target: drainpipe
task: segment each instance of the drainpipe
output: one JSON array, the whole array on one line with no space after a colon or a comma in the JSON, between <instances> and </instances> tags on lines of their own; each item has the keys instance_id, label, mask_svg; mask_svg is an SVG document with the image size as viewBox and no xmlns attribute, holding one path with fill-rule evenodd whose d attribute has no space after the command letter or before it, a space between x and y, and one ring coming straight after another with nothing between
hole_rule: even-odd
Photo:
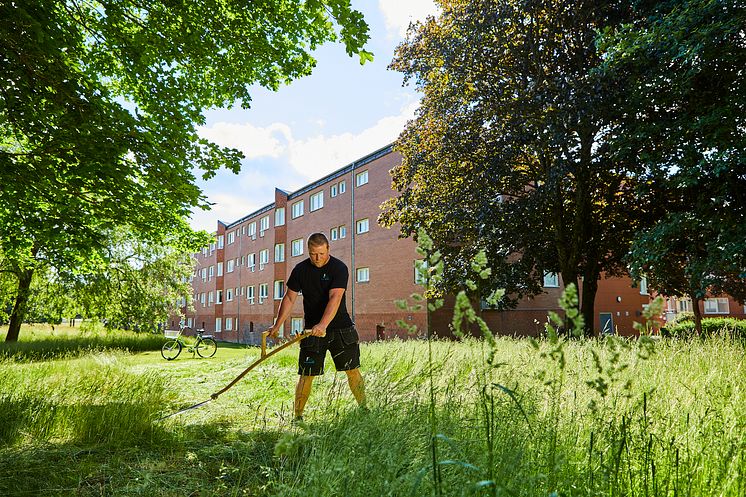
<instances>
[{"instance_id":1,"label":"drainpipe","mask_svg":"<svg viewBox=\"0 0 746 497\"><path fill-rule=\"evenodd\" d=\"M351 318L354 323L355 319L355 289L356 281L355 258L355 247L356 235L355 214L355 166L353 162L351 174L351 183L350 187L351 191L351 221L350 225L351 241L351 266L350 271L351 283Z\"/></svg>"}]
</instances>

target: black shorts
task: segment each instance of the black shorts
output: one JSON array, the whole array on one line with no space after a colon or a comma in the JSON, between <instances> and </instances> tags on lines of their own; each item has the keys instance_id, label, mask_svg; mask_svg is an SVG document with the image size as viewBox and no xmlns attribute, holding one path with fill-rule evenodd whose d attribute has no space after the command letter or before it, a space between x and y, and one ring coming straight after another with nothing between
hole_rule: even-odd
<instances>
[{"instance_id":1,"label":"black shorts","mask_svg":"<svg viewBox=\"0 0 746 497\"><path fill-rule=\"evenodd\" d=\"M337 371L343 371L352 370L360 367L360 361L359 338L355 326L348 328L331 330L327 329L326 337L309 336L300 342L299 364L298 374L302 376L315 376L324 374L324 365L327 349L331 354Z\"/></svg>"}]
</instances>

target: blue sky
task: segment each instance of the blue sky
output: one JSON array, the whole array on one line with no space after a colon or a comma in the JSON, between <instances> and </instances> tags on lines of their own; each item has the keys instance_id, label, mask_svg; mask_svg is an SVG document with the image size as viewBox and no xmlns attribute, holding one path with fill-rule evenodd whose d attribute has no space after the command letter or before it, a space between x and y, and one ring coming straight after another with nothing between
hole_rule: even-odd
<instances>
[{"instance_id":1,"label":"blue sky","mask_svg":"<svg viewBox=\"0 0 746 497\"><path fill-rule=\"evenodd\" d=\"M371 39L366 49L374 53L376 59L361 66L357 57L348 57L342 44L327 44L316 51L317 65L312 75L298 80L276 92L257 87L253 92L251 109L218 109L206 112L207 124L199 130L201 136L221 145L237 148L245 154L240 175L223 170L208 181L197 181L214 207L209 211L196 211L190 221L194 228L215 231L218 221L231 222L274 201L274 187L291 192L395 140L408 118L412 118L420 97L411 86L402 87L403 74L387 69L396 47L404 38L410 21L420 20L437 12L432 0L353 0L353 6L363 12L370 27Z\"/></svg>"}]
</instances>

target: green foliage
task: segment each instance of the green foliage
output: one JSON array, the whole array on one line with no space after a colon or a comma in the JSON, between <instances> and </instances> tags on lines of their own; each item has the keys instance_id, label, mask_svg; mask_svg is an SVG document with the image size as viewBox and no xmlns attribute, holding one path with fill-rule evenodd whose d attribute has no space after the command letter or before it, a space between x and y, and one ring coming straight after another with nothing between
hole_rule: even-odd
<instances>
[{"instance_id":1,"label":"green foliage","mask_svg":"<svg viewBox=\"0 0 746 497\"><path fill-rule=\"evenodd\" d=\"M741 339L746 339L746 320L731 318L704 318L701 323L702 329L702 336L708 337L719 336L728 336ZM679 320L677 319L675 323L671 323L662 328L661 332L664 336L668 336L682 338L690 338L696 335L695 324L692 320Z\"/></svg>"},{"instance_id":2,"label":"green foliage","mask_svg":"<svg viewBox=\"0 0 746 497\"><path fill-rule=\"evenodd\" d=\"M519 299L541 293L543 272L561 272L565 284L576 283L583 276L583 313L590 327L597 281L602 273L617 274L625 269L622 261L641 216L642 205L635 197L636 171L613 159L608 143L614 137L624 77L599 72L604 57L594 44L599 31L629 20L628 2L591 3L560 0L534 2L481 0L447 2L442 14L414 27L408 40L399 47L392 65L425 94L416 119L409 122L395 146L403 155L403 164L392 171L393 183L400 196L385 203L380 221L389 226L400 222L403 235L413 235L420 226L427 230L446 263L441 288L455 293L466 280L483 280L484 293L500 288L507 291L499 307L513 307ZM477 275L471 262L483 250L492 274Z\"/></svg>"},{"instance_id":3,"label":"green foliage","mask_svg":"<svg viewBox=\"0 0 746 497\"><path fill-rule=\"evenodd\" d=\"M65 0L0 3L0 143L0 249L6 268L17 276L15 311L8 339L15 339L26 310L33 270L51 268L88 274L109 261L108 246L102 239L110 229L124 229L133 241L193 250L207 243L206 233L194 233L185 221L193 208L210 208L195 181L195 173L209 179L221 166L237 172L242 155L238 150L223 148L198 137L196 129L205 122L205 109L240 104L248 108L253 84L273 89L310 73L316 61L310 53L325 41L341 40L349 54L359 54L361 63L372 57L363 47L368 38L368 26L348 0L272 0L247 4L214 0L123 2Z\"/></svg>"}]
</instances>

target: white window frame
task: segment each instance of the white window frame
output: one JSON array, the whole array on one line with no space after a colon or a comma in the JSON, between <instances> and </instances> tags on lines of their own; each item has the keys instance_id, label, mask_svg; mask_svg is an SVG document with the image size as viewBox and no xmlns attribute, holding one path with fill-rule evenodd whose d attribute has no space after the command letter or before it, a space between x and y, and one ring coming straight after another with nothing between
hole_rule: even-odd
<instances>
[{"instance_id":1,"label":"white window frame","mask_svg":"<svg viewBox=\"0 0 746 497\"><path fill-rule=\"evenodd\" d=\"M215 332L218 333L222 332L222 318L216 318L215 321Z\"/></svg>"},{"instance_id":2,"label":"white window frame","mask_svg":"<svg viewBox=\"0 0 746 497\"><path fill-rule=\"evenodd\" d=\"M223 262L218 262L217 265L217 272L216 276L223 276Z\"/></svg>"},{"instance_id":3,"label":"white window frame","mask_svg":"<svg viewBox=\"0 0 746 497\"><path fill-rule=\"evenodd\" d=\"M276 263L280 263L285 261L285 244L283 243L277 243L279 244L275 244L274 255L274 260Z\"/></svg>"},{"instance_id":4,"label":"white window frame","mask_svg":"<svg viewBox=\"0 0 746 497\"><path fill-rule=\"evenodd\" d=\"M285 209L284 207L280 207L275 209L275 226L281 226L285 225Z\"/></svg>"},{"instance_id":5,"label":"white window frame","mask_svg":"<svg viewBox=\"0 0 746 497\"><path fill-rule=\"evenodd\" d=\"M209 268L208 277L208 281L212 281L210 280L214 277L215 271L215 266L213 265L212 264Z\"/></svg>"},{"instance_id":6,"label":"white window frame","mask_svg":"<svg viewBox=\"0 0 746 497\"><path fill-rule=\"evenodd\" d=\"M642 277L639 282L639 291L640 295L649 295L647 282L647 278L646 277Z\"/></svg>"},{"instance_id":7,"label":"white window frame","mask_svg":"<svg viewBox=\"0 0 746 497\"><path fill-rule=\"evenodd\" d=\"M226 272L229 273L233 272L235 268L234 266L235 262L233 259L231 259L227 261L227 263Z\"/></svg>"},{"instance_id":8,"label":"white window frame","mask_svg":"<svg viewBox=\"0 0 746 497\"><path fill-rule=\"evenodd\" d=\"M233 290L234 289L230 288L226 290L226 301L228 302L232 302L233 300L234 295Z\"/></svg>"},{"instance_id":9,"label":"white window frame","mask_svg":"<svg viewBox=\"0 0 746 497\"><path fill-rule=\"evenodd\" d=\"M339 237L338 234L338 229L336 226L335 228L331 228L330 233L330 240L335 241L336 239L337 241Z\"/></svg>"},{"instance_id":10,"label":"white window frame","mask_svg":"<svg viewBox=\"0 0 746 497\"><path fill-rule=\"evenodd\" d=\"M214 292L212 291L211 290L208 294L208 305L213 305L214 301Z\"/></svg>"},{"instance_id":11,"label":"white window frame","mask_svg":"<svg viewBox=\"0 0 746 497\"><path fill-rule=\"evenodd\" d=\"M338 182L338 189L339 195L344 194L346 191L346 182L345 180Z\"/></svg>"},{"instance_id":12,"label":"white window frame","mask_svg":"<svg viewBox=\"0 0 746 497\"><path fill-rule=\"evenodd\" d=\"M291 245L291 256L295 257L296 256L302 256L304 252L303 248L304 244L304 242L302 238L300 239L292 240Z\"/></svg>"},{"instance_id":13,"label":"white window frame","mask_svg":"<svg viewBox=\"0 0 746 497\"><path fill-rule=\"evenodd\" d=\"M716 297L712 298L708 298L704 299L704 314L729 314L729 302L728 298L720 297Z\"/></svg>"},{"instance_id":14,"label":"white window frame","mask_svg":"<svg viewBox=\"0 0 746 497\"><path fill-rule=\"evenodd\" d=\"M202 281L205 282L207 281L207 268L201 268L200 272Z\"/></svg>"},{"instance_id":15,"label":"white window frame","mask_svg":"<svg viewBox=\"0 0 746 497\"><path fill-rule=\"evenodd\" d=\"M356 232L357 234L361 234L369 232L369 218L362 218L364 219L357 220L356 223Z\"/></svg>"},{"instance_id":16,"label":"white window frame","mask_svg":"<svg viewBox=\"0 0 746 497\"><path fill-rule=\"evenodd\" d=\"M338 194L338 185L336 184L330 186L330 197L333 198L337 196Z\"/></svg>"},{"instance_id":17,"label":"white window frame","mask_svg":"<svg viewBox=\"0 0 746 497\"><path fill-rule=\"evenodd\" d=\"M267 283L263 283L259 285L259 304L263 304L264 302L268 297L268 285Z\"/></svg>"},{"instance_id":18,"label":"white window frame","mask_svg":"<svg viewBox=\"0 0 746 497\"><path fill-rule=\"evenodd\" d=\"M284 281L282 280L275 280L273 290L274 300L281 300L284 295Z\"/></svg>"},{"instance_id":19,"label":"white window frame","mask_svg":"<svg viewBox=\"0 0 746 497\"><path fill-rule=\"evenodd\" d=\"M247 300L250 306L255 304L255 286L251 285L252 286L247 286Z\"/></svg>"},{"instance_id":20,"label":"white window frame","mask_svg":"<svg viewBox=\"0 0 746 497\"><path fill-rule=\"evenodd\" d=\"M221 304L223 303L222 298L222 290L216 290L215 304Z\"/></svg>"},{"instance_id":21,"label":"white window frame","mask_svg":"<svg viewBox=\"0 0 746 497\"><path fill-rule=\"evenodd\" d=\"M233 325L233 319L229 317L226 317L225 320L225 331L232 331Z\"/></svg>"},{"instance_id":22,"label":"white window frame","mask_svg":"<svg viewBox=\"0 0 746 497\"><path fill-rule=\"evenodd\" d=\"M303 329L303 318L296 317L292 317L294 318L291 318L291 332L290 330L291 335L295 335L300 333Z\"/></svg>"},{"instance_id":23,"label":"white window frame","mask_svg":"<svg viewBox=\"0 0 746 497\"><path fill-rule=\"evenodd\" d=\"M251 272L255 272L256 264L256 253L250 253L252 254L248 254L247 259L248 259L247 263L249 268Z\"/></svg>"},{"instance_id":24,"label":"white window frame","mask_svg":"<svg viewBox=\"0 0 746 497\"><path fill-rule=\"evenodd\" d=\"M361 283L366 283L370 281L370 268L368 267L360 267L356 269L356 282Z\"/></svg>"},{"instance_id":25,"label":"white window frame","mask_svg":"<svg viewBox=\"0 0 746 497\"><path fill-rule=\"evenodd\" d=\"M366 170L356 174L356 187L360 187L368 183L369 179L368 170Z\"/></svg>"},{"instance_id":26,"label":"white window frame","mask_svg":"<svg viewBox=\"0 0 746 497\"><path fill-rule=\"evenodd\" d=\"M252 222L252 223L248 225L248 235L253 239L251 240L256 240L256 222Z\"/></svg>"},{"instance_id":27,"label":"white window frame","mask_svg":"<svg viewBox=\"0 0 746 497\"><path fill-rule=\"evenodd\" d=\"M203 291L200 295L200 302L203 307L207 306L206 305L206 295Z\"/></svg>"},{"instance_id":28,"label":"white window frame","mask_svg":"<svg viewBox=\"0 0 746 497\"><path fill-rule=\"evenodd\" d=\"M219 235L217 238L217 249L223 249L224 247L224 235ZM212 249L211 247L211 251L213 251L215 250L214 246Z\"/></svg>"},{"instance_id":29,"label":"white window frame","mask_svg":"<svg viewBox=\"0 0 746 497\"><path fill-rule=\"evenodd\" d=\"M228 245L235 243L235 231L232 231L228 233L227 237L227 241Z\"/></svg>"},{"instance_id":30,"label":"white window frame","mask_svg":"<svg viewBox=\"0 0 746 497\"><path fill-rule=\"evenodd\" d=\"M260 251L260 253L259 270L262 271L266 266L269 262L269 249L264 249Z\"/></svg>"},{"instance_id":31,"label":"white window frame","mask_svg":"<svg viewBox=\"0 0 746 497\"><path fill-rule=\"evenodd\" d=\"M559 288L559 274L555 272L545 272L543 278L543 287L548 288Z\"/></svg>"},{"instance_id":32,"label":"white window frame","mask_svg":"<svg viewBox=\"0 0 746 497\"><path fill-rule=\"evenodd\" d=\"M269 228L270 219L269 221L269 215L266 215L260 219L260 232L259 237L263 237L265 232L270 229Z\"/></svg>"},{"instance_id":33,"label":"white window frame","mask_svg":"<svg viewBox=\"0 0 746 497\"><path fill-rule=\"evenodd\" d=\"M324 191L322 190L310 196L309 201L309 211L312 212L320 209L324 207L324 196L323 198Z\"/></svg>"},{"instance_id":34,"label":"white window frame","mask_svg":"<svg viewBox=\"0 0 746 497\"><path fill-rule=\"evenodd\" d=\"M304 215L304 200L300 200L292 204L291 209L291 219L295 219Z\"/></svg>"},{"instance_id":35,"label":"white window frame","mask_svg":"<svg viewBox=\"0 0 746 497\"><path fill-rule=\"evenodd\" d=\"M346 231L347 233L346 225L343 225L339 226L339 238L342 239L346 238Z\"/></svg>"}]
</instances>

